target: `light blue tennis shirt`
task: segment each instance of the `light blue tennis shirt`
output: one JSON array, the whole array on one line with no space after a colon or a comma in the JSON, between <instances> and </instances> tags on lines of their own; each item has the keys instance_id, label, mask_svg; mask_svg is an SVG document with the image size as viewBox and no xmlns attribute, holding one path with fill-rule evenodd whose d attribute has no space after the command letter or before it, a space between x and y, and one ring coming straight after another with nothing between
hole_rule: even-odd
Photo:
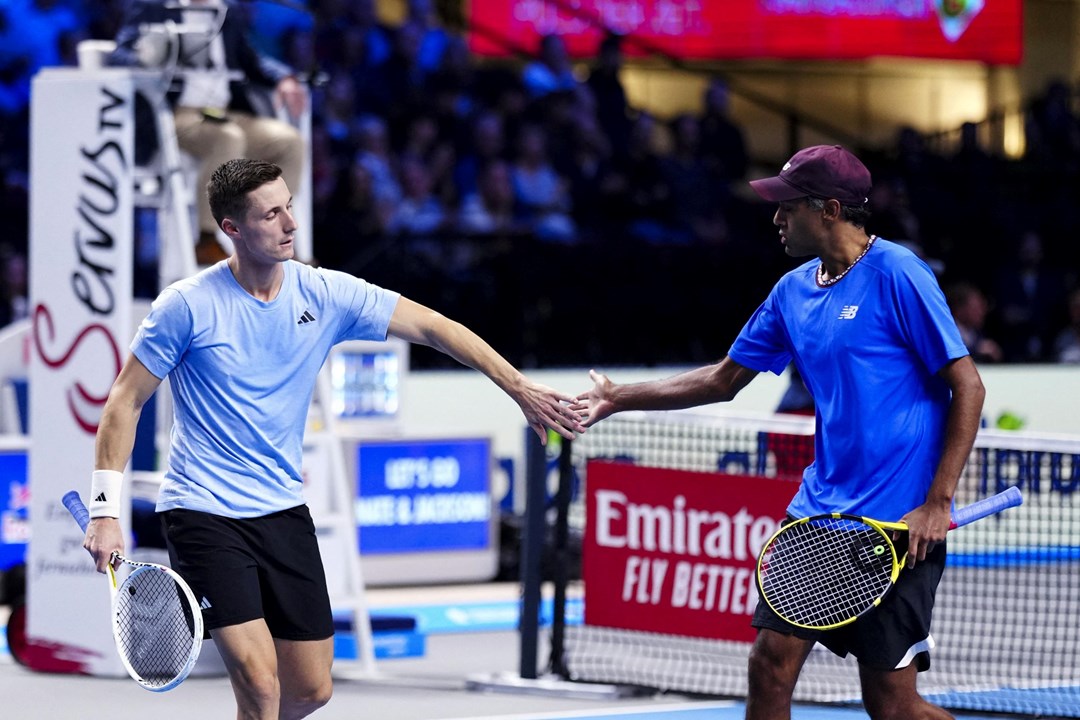
<instances>
[{"instance_id":1,"label":"light blue tennis shirt","mask_svg":"<svg viewBox=\"0 0 1080 720\"><path fill-rule=\"evenodd\" d=\"M268 303L252 297L239 285L225 261L163 290L131 343L131 351L155 377L168 378L175 403L168 465L156 510L183 508L237 518L260 516L302 505L302 440L317 374L335 343L351 339L384 340L399 295L344 273L318 269L293 261L284 263L284 278L278 295Z\"/></svg>"},{"instance_id":2,"label":"light blue tennis shirt","mask_svg":"<svg viewBox=\"0 0 1080 720\"><path fill-rule=\"evenodd\" d=\"M786 273L744 327L728 353L735 362L754 370L780 374L793 359L816 403L815 461L804 472L802 485L788 509L791 516L800 517L829 512L845 512L893 522L924 502L943 449L951 390L937 372L950 361L968 354L939 286L930 268L905 247L878 238L865 256L836 284L822 288L816 284L817 259Z\"/></svg>"}]
</instances>

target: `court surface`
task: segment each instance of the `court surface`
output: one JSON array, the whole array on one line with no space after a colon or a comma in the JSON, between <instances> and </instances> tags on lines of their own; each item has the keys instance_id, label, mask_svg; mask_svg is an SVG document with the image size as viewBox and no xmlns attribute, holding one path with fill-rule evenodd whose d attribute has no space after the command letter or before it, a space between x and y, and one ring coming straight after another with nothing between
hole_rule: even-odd
<instances>
[{"instance_id":1,"label":"court surface","mask_svg":"<svg viewBox=\"0 0 1080 720\"><path fill-rule=\"evenodd\" d=\"M429 631L423 656L377 661L377 677L365 676L347 661L335 664L335 695L328 705L311 717L326 720L436 720L483 718L487 720L554 720L558 718L640 720L740 720L745 708L740 700L702 699L670 694L583 696L588 685L547 681L519 684L501 680L519 678L520 642L511 617L502 618L498 611L517 591L516 586L502 587L469 588L458 596L434 589L459 610L479 593L492 601L473 623L465 622L462 628L437 627L434 620L423 621ZM167 720L210 720L235 716L232 694L226 677L192 677L174 690L160 694L148 692L126 678L104 678L33 673L15 664L0 643L0 717L58 720ZM377 613L380 607L429 609L432 590L374 591L367 598ZM860 708L801 705L792 713L795 720L855 720L868 717ZM544 668L548 652L543 631L537 666ZM982 720L1000 716L963 714L964 720ZM478 684L495 690L472 689Z\"/></svg>"},{"instance_id":2,"label":"court surface","mask_svg":"<svg viewBox=\"0 0 1080 720\"><path fill-rule=\"evenodd\" d=\"M477 718L508 720L554 720L558 718L640 720L737 720L743 717L743 705L740 701L698 700L676 695L664 695L603 700L526 692L483 692L467 689L467 679L499 670L512 671L518 669L517 634L500 631L436 636L429 639L426 657L379 662L380 679L351 680L347 668L339 670L332 702L311 717L326 720L425 720ZM31 673L4 657L0 659L0 717L69 720L98 720L105 715L112 720L205 720L233 717L232 693L225 678L192 677L174 691L160 694L147 692L128 679ZM860 709L819 706L798 706L792 716L797 720L854 720L867 717ZM962 715L967 720L988 716Z\"/></svg>"}]
</instances>

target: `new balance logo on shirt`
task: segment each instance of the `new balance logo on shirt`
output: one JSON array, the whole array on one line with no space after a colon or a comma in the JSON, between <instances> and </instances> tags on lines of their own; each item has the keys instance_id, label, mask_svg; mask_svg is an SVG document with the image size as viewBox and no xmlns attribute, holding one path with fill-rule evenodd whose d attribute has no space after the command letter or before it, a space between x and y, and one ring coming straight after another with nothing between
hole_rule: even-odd
<instances>
[{"instance_id":1,"label":"new balance logo on shirt","mask_svg":"<svg viewBox=\"0 0 1080 720\"><path fill-rule=\"evenodd\" d=\"M838 319L847 320L854 319L859 308L859 305L846 305L841 310Z\"/></svg>"},{"instance_id":2,"label":"new balance logo on shirt","mask_svg":"<svg viewBox=\"0 0 1080 720\"><path fill-rule=\"evenodd\" d=\"M313 322L317 319L306 309L303 314L298 321L297 324L304 324Z\"/></svg>"}]
</instances>

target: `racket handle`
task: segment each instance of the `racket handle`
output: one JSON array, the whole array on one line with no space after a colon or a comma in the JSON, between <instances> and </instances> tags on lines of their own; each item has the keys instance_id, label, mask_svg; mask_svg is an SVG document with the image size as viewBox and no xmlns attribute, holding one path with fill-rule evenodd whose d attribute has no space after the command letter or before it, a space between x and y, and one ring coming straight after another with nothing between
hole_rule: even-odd
<instances>
[{"instance_id":1,"label":"racket handle","mask_svg":"<svg viewBox=\"0 0 1080 720\"><path fill-rule=\"evenodd\" d=\"M85 533L90 520L89 512L82 501L77 491L71 490L62 497L62 502L72 515L75 520L83 531Z\"/></svg>"},{"instance_id":2,"label":"racket handle","mask_svg":"<svg viewBox=\"0 0 1080 720\"><path fill-rule=\"evenodd\" d=\"M951 529L965 525L985 517L1022 504L1023 500L1021 493L1017 487L1013 486L1002 492L958 509L953 513Z\"/></svg>"}]
</instances>

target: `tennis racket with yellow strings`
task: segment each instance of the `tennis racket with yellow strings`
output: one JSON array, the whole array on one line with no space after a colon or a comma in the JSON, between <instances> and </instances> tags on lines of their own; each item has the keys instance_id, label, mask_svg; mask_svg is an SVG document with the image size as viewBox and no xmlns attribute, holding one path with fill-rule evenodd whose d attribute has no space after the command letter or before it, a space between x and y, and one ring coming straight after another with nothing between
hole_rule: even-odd
<instances>
[{"instance_id":1,"label":"tennis racket with yellow strings","mask_svg":"<svg viewBox=\"0 0 1080 720\"><path fill-rule=\"evenodd\" d=\"M909 529L905 523L880 521L852 515L835 513L812 516L786 523L770 538L759 555L756 577L760 596L780 617L795 626L811 629L832 629L851 623L864 613L879 605L896 581L907 560L907 552L898 552L895 541ZM1021 504L1022 496L1018 488L1012 488L954 511L950 530Z\"/></svg>"}]
</instances>

